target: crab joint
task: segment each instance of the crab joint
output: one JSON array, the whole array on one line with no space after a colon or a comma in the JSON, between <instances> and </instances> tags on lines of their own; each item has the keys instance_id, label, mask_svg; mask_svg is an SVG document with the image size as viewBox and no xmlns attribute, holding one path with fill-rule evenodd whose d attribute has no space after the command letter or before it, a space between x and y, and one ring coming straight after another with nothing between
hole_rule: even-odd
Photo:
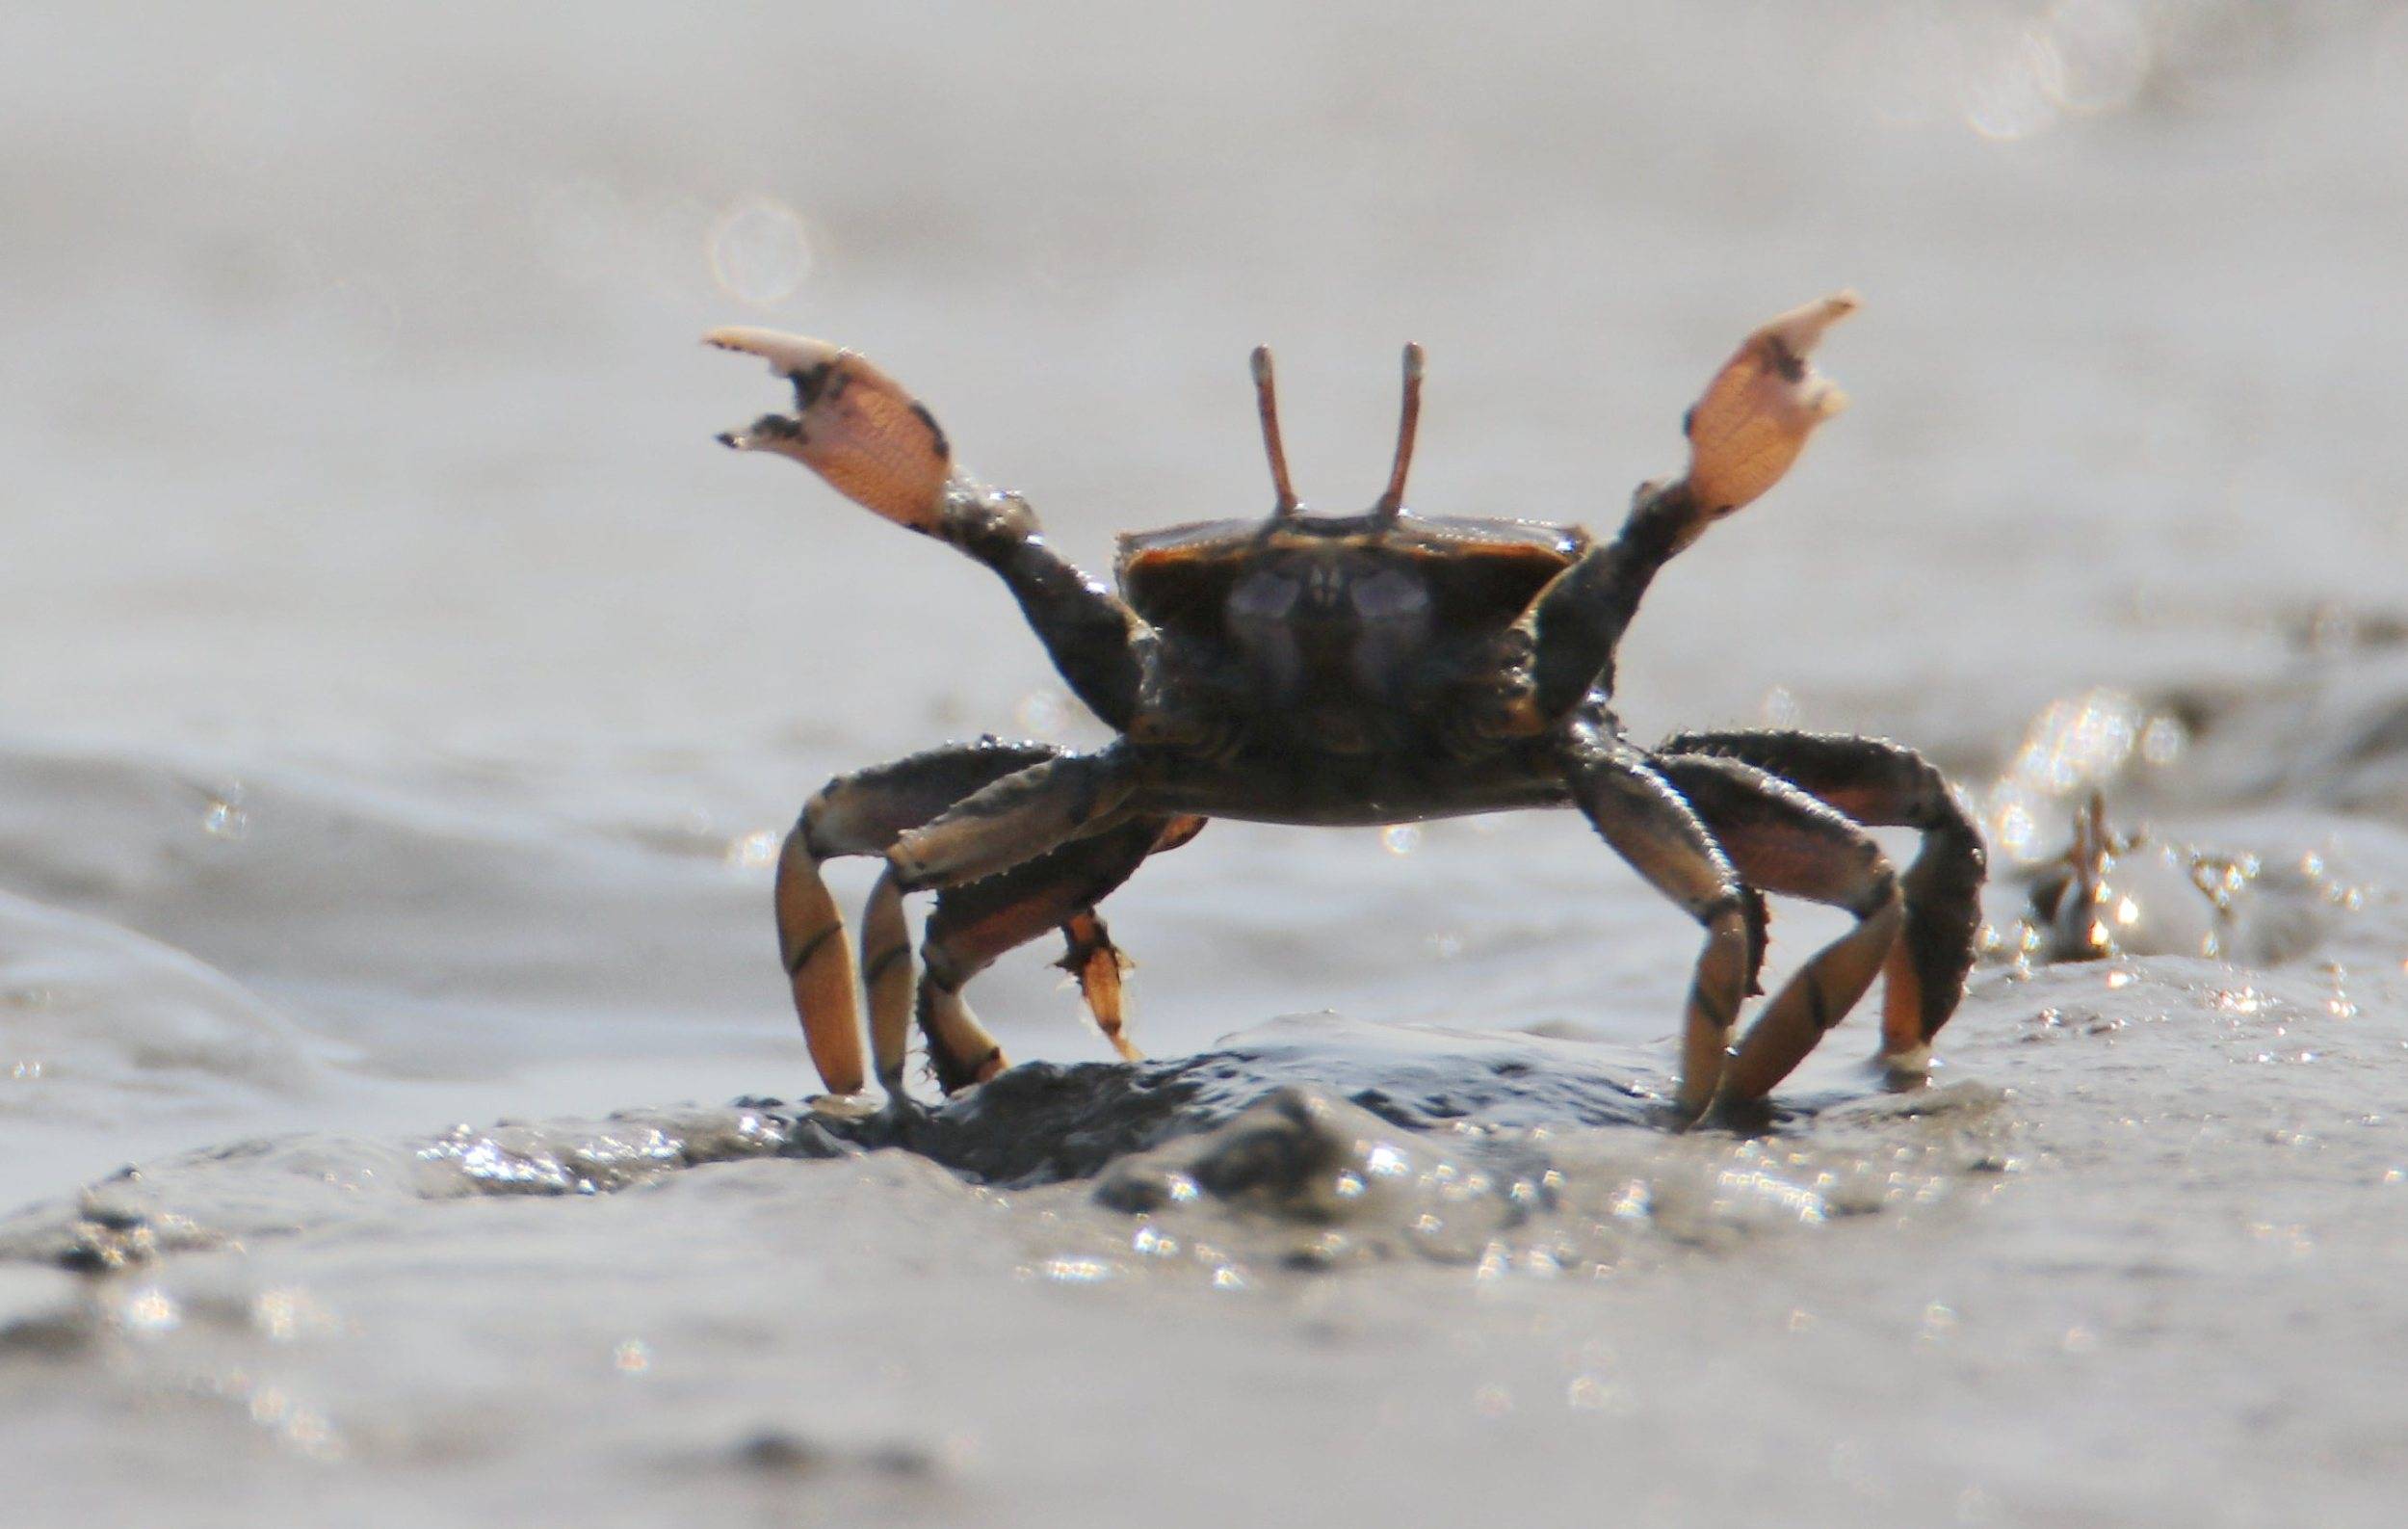
<instances>
[{"instance_id":1,"label":"crab joint","mask_svg":"<svg viewBox=\"0 0 2408 1529\"><path fill-rule=\"evenodd\" d=\"M1846 396L1812 367L1809 356L1826 330L1861 306L1853 291L1843 291L1785 313L1751 333L1715 376L1684 422L1692 456L1686 482L1696 504L1711 515L1726 514L1759 498L1787 473L1816 427L1845 408Z\"/></svg>"}]
</instances>

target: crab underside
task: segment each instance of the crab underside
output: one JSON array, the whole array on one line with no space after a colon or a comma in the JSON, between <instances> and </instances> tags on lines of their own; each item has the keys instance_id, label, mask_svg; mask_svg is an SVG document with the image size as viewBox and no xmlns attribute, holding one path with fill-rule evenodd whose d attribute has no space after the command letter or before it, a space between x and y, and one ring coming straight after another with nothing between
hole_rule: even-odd
<instances>
[{"instance_id":1,"label":"crab underside","mask_svg":"<svg viewBox=\"0 0 2408 1529\"><path fill-rule=\"evenodd\" d=\"M1403 418L1388 489L1363 516L1307 516L1287 477L1268 351L1253 356L1258 401L1277 495L1271 515L1123 537L1114 593L1054 553L1025 502L962 471L929 410L859 355L819 341L745 328L714 330L708 343L763 357L796 390L797 409L720 437L729 447L794 457L866 509L982 561L1005 580L1072 692L1120 736L1092 753L990 740L940 748L834 779L806 804L777 864L775 909L781 952L814 1062L830 1091L855 1094L875 1074L897 1102L915 1018L938 1082L950 1091L994 1075L1005 1059L961 997L965 982L1007 950L1058 929L1091 1015L1125 1057L1120 954L1095 909L1148 857L1186 843L1215 816L1314 825L1384 823L1527 806L1573 805L1648 882L1696 918L1706 936L1685 1010L1679 1114L1767 1095L1882 975L1881 1060L1911 1076L1958 1001L1974 953L1984 852L1969 814L1937 770L1885 740L1783 732L1689 733L1648 751L1630 742L1610 707L1614 649L1655 572L1706 529L1770 488L1843 399L1807 362L1823 330L1857 305L1844 293L1785 314L1748 336L1685 418L1691 458L1682 476L1642 486L1611 541L1551 524L1416 515L1403 497L1421 394L1422 353L1406 348ZM1741 1035L1736 1022L1763 962L1766 892L1843 907L1857 922L1797 970ZM855 955L820 870L840 856L882 857ZM1866 827L1917 828L1922 851L1900 876ZM904 896L932 891L915 981Z\"/></svg>"}]
</instances>

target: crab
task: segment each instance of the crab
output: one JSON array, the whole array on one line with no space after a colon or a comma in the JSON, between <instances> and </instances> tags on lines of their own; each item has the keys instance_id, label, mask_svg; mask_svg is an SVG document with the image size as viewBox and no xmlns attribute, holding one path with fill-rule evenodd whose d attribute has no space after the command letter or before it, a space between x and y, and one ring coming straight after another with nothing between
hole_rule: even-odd
<instances>
[{"instance_id":1,"label":"crab","mask_svg":"<svg viewBox=\"0 0 2408 1529\"><path fill-rule=\"evenodd\" d=\"M982 562L1004 580L1071 693L1118 736L1092 752L983 738L837 777L808 802L779 855L773 898L780 949L810 1054L832 1094L865 1090L864 1036L878 1082L899 1106L915 1016L936 1082L949 1094L995 1075L1007 1063L961 995L966 982L1007 950L1060 929L1091 1015L1124 1057L1119 952L1095 909L1149 857L1187 842L1214 817L1302 826L1379 826L1464 814L1567 805L1702 929L1668 1109L1692 1121L1719 1104L1764 1099L1882 976L1879 1061L1902 1079L1920 1075L1960 997L1975 952L1985 853L1970 813L1942 774L1914 751L1881 739L1782 731L1685 732L1650 751L1629 740L1611 706L1616 646L1656 573L1705 531L1772 488L1845 399L1807 360L1826 330L1859 305L1845 291L1785 313L1748 335L1686 415L1687 471L1640 486L1611 540L1562 524L1417 514L1404 497L1422 395L1424 352L1405 347L1400 425L1386 488L1362 515L1309 515L1289 481L1268 349L1254 350L1251 368L1275 500L1269 516L1190 523L1120 538L1115 593L1053 550L1027 502L962 470L931 411L860 354L822 341L747 327L715 330L705 343L766 359L798 406L718 438L730 449L794 458L858 505ZM1855 923L1806 962L1739 1035L1742 1001L1759 993L1768 892L1845 909ZM883 857L863 919L857 967L822 867L842 856ZM1898 874L1868 826L1920 830L1918 857ZM933 892L913 981L904 897Z\"/></svg>"}]
</instances>

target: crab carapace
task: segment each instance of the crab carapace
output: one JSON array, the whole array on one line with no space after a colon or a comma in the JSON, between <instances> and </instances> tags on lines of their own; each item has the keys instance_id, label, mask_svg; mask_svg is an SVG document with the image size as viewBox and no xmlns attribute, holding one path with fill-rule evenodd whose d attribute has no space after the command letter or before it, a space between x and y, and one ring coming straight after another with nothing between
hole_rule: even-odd
<instances>
[{"instance_id":1,"label":"crab carapace","mask_svg":"<svg viewBox=\"0 0 2408 1529\"><path fill-rule=\"evenodd\" d=\"M982 562L1004 579L1071 691L1119 737L1093 752L991 740L947 746L834 779L806 804L778 862L774 909L781 951L813 1060L831 1092L861 1091L868 1062L897 1100L915 1014L936 1079L950 1092L994 1074L1004 1056L962 1000L963 984L1006 950L1059 928L1093 1016L1123 1055L1119 954L1095 908L1149 857L1185 842L1214 817L1305 825L1376 825L1514 808L1568 805L1705 932L1685 1009L1678 1111L1767 1094L1882 974L1881 1061L1911 1076L1957 1004L1974 953L1984 852L1969 814L1939 772L1912 751L1883 740L1769 730L1683 734L1651 751L1629 741L1610 705L1615 647L1655 573L1712 524L1768 490L1844 399L1807 359L1825 330L1858 305L1845 292L1788 312L1748 335L1683 421L1691 458L1683 475L1643 485L1610 541L1559 524L1415 514L1404 502L1424 371L1420 348L1405 349L1402 420L1387 490L1361 516L1309 516L1290 485L1268 350L1253 353L1253 373L1276 500L1269 517L1189 524L1122 538L1115 593L1049 547L1027 503L962 471L930 411L861 356L824 342L747 328L713 330L707 343L762 357L794 390L798 408L719 437L731 448L794 457L859 505ZM1742 1036L1736 1024L1763 959L1765 892L1833 904L1857 920L1774 993ZM820 867L839 856L883 857L854 960ZM1919 856L1898 875L1867 825L1921 830ZM915 985L903 898L933 891Z\"/></svg>"}]
</instances>

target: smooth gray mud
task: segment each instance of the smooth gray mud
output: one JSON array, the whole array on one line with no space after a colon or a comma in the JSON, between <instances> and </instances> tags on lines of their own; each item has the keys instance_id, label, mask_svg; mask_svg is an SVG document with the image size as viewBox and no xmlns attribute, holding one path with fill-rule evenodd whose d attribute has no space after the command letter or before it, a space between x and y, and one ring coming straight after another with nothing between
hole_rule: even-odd
<instances>
[{"instance_id":1,"label":"smooth gray mud","mask_svg":"<svg viewBox=\"0 0 2408 1529\"><path fill-rule=\"evenodd\" d=\"M48 1463L24 1486L46 1511L118 1498L129 1472L169 1490L222 1483L226 1451L252 1462L182 1521L242 1523L263 1506L332 1496L352 1522L409 1522L451 1510L625 1522L631 1503L756 1522L1219 1522L1289 1499L1338 1524L1420 1521L1494 1507L1662 1524L1745 1518L1776 1500L1785 1522L2382 1523L2408 1452L2397 1424L2408 1128L2370 1097L2402 1070L2395 1028L2336 1014L2321 980L2241 986L2210 962L2153 959L1982 978L1940 1085L1886 1094L1836 1060L1765 1128L1670 1133L1649 1119L1650 1058L1570 1042L1291 1018L1177 1063L1026 1067L908 1125L751 1101L375 1141L321 1136L249 1141L134 1169L0 1226L0 1392Z\"/></svg>"}]
</instances>

